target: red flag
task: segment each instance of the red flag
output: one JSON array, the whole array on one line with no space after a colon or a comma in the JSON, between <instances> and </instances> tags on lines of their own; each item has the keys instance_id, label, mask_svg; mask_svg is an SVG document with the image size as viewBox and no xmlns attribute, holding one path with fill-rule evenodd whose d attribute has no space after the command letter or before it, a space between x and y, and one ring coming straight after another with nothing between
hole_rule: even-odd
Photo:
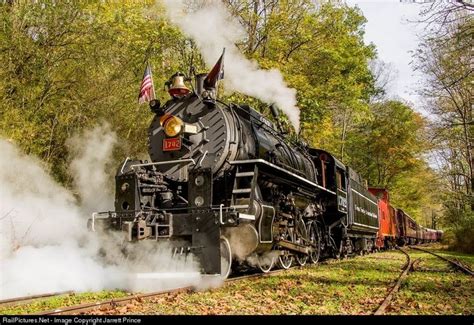
<instances>
[{"instance_id":1,"label":"red flag","mask_svg":"<svg viewBox=\"0 0 474 325\"><path fill-rule=\"evenodd\" d=\"M215 88L218 81L224 78L224 59L225 49L224 47L222 54L217 62L208 74L205 80L204 81L204 85L206 88L209 87Z\"/></svg>"},{"instance_id":2,"label":"red flag","mask_svg":"<svg viewBox=\"0 0 474 325\"><path fill-rule=\"evenodd\" d=\"M151 68L149 64L147 64L142 81L140 88L140 91L138 99L139 103L140 104L151 101L151 100L155 99L155 94L152 76Z\"/></svg>"}]
</instances>

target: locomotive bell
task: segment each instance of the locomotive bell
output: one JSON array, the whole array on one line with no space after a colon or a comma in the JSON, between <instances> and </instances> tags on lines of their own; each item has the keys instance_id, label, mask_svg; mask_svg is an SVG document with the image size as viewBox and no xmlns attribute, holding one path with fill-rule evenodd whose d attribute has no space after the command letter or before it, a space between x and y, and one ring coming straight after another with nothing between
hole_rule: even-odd
<instances>
[{"instance_id":1,"label":"locomotive bell","mask_svg":"<svg viewBox=\"0 0 474 325\"><path fill-rule=\"evenodd\" d=\"M190 91L190 89L186 87L186 86L184 82L184 77L185 77L183 73L177 72L177 73L173 75L168 83L169 85L168 93L172 96L175 97L181 97L187 95Z\"/></svg>"}]
</instances>

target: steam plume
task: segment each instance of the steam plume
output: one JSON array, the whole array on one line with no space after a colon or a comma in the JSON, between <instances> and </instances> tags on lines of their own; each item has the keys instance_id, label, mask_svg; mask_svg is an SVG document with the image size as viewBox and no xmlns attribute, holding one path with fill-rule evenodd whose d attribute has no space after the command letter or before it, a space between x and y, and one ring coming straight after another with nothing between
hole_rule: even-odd
<instances>
[{"instance_id":1,"label":"steam plume","mask_svg":"<svg viewBox=\"0 0 474 325\"><path fill-rule=\"evenodd\" d=\"M246 59L239 51L235 44L245 37L245 32L235 17L231 15L220 1L211 1L206 3L200 8L195 11L186 13L184 1L180 0L164 0L170 20L179 26L184 32L195 40L201 51L207 64L211 66L216 62L223 48L226 47L225 70L225 84L226 88L244 93L257 98L269 104L274 103L287 115L298 133L299 129L299 110L297 106L296 89L288 88L280 72L276 69L266 70L260 69L257 63Z\"/></svg>"},{"instance_id":2,"label":"steam plume","mask_svg":"<svg viewBox=\"0 0 474 325\"><path fill-rule=\"evenodd\" d=\"M112 155L112 150L116 142L116 137L115 133L111 131L109 124L105 124L101 127L97 127L91 130L87 130L81 135L74 136L66 142L70 153L73 159L70 165L70 171L74 178L74 184L80 195L82 206L87 214L89 214L94 211L103 211L110 210L113 206L112 194L110 191L113 174L105 172ZM113 167L114 172L116 167Z\"/></svg>"},{"instance_id":3,"label":"steam plume","mask_svg":"<svg viewBox=\"0 0 474 325\"><path fill-rule=\"evenodd\" d=\"M103 193L111 193L105 174L105 167L115 142L115 135L106 127L98 127L68 141L69 148L74 158L71 167L77 189L81 196L79 201L66 189L54 181L45 170L38 159L23 154L11 143L0 138L0 299L26 295L69 290L83 291L108 289L147 290L158 290L189 285L202 285L202 280L197 271L197 265L191 257L173 257L171 249L165 244L150 241L127 246L120 234L98 240L97 233L88 233L85 220L89 217L88 211L96 206L106 208L114 198ZM138 276L143 273L148 276L152 273L153 279L143 279ZM124 248L130 252L127 257L120 253ZM105 257L97 252L100 248L105 253Z\"/></svg>"}]
</instances>

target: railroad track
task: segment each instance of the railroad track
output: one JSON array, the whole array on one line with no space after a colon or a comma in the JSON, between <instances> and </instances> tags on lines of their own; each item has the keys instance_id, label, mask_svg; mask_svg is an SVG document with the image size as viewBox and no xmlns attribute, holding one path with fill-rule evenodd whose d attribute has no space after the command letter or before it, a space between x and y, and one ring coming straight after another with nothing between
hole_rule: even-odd
<instances>
[{"instance_id":1,"label":"railroad track","mask_svg":"<svg viewBox=\"0 0 474 325\"><path fill-rule=\"evenodd\" d=\"M474 272L465 266L460 263L461 262L451 260L443 256L433 252L418 247L412 246L410 246L410 248L416 250L424 252L430 254L439 258L447 262L454 267L459 270L466 274L473 276L474 276Z\"/></svg>"},{"instance_id":2,"label":"railroad track","mask_svg":"<svg viewBox=\"0 0 474 325\"><path fill-rule=\"evenodd\" d=\"M398 247L396 248L405 255L407 259L402 271L397 280L395 286L391 289L389 293L374 313L374 315L383 315L386 309L390 304L393 297L398 291L400 287L402 282L406 277L410 271L412 271L415 264L421 261L421 259L418 259L412 262L410 255L404 250ZM469 275L474 276L474 272L468 268L457 261L454 261L447 258L436 253L418 247L412 246L408 246L409 248L427 253L435 256L449 263L459 270Z\"/></svg>"},{"instance_id":3,"label":"railroad track","mask_svg":"<svg viewBox=\"0 0 474 325\"><path fill-rule=\"evenodd\" d=\"M148 293L135 295L126 297L107 300L64 307L46 311L33 313L33 315L63 315L83 313L100 308L111 308L128 304L135 300L140 301L161 296L168 294L184 292L192 292L196 291L196 286L187 286L179 288ZM287 270L280 269L264 273L259 273L251 274L229 278L225 280L225 284L234 282L246 279L257 278L275 275L276 274Z\"/></svg>"},{"instance_id":4,"label":"railroad track","mask_svg":"<svg viewBox=\"0 0 474 325\"><path fill-rule=\"evenodd\" d=\"M385 312L386 308L390 305L391 301L394 296L398 291L404 278L405 278L412 267L413 263L410 256L407 252L402 249L397 247L398 250L403 253L406 257L406 261L398 278L394 287L393 287L374 313L374 315L383 315Z\"/></svg>"},{"instance_id":5,"label":"railroad track","mask_svg":"<svg viewBox=\"0 0 474 325\"><path fill-rule=\"evenodd\" d=\"M110 307L110 308L127 304L134 300L140 301L149 298L151 298L171 293L186 292L192 292L195 288L192 286L188 286L179 288L144 294L140 294L127 297L113 299L95 302L69 306L41 312L36 312L30 315L66 315L73 314L82 313L93 310L99 308Z\"/></svg>"},{"instance_id":6,"label":"railroad track","mask_svg":"<svg viewBox=\"0 0 474 325\"><path fill-rule=\"evenodd\" d=\"M195 286L184 286L186 287L135 295L107 300L68 306L40 312L35 312L34 315L58 315L79 314L88 312L99 308L101 309L112 308L129 304L133 301L141 301L169 294L184 292L194 292L198 290ZM382 303L377 309L374 314L379 315L383 314L390 303L393 297L399 289L399 287L413 265L413 262L407 252L399 248L397 249L407 257L407 258L402 271L398 278L396 283ZM233 277L225 280L225 284L247 279L271 276L288 270L279 269L264 273L256 273ZM292 268L304 268L300 266L296 266Z\"/></svg>"},{"instance_id":7,"label":"railroad track","mask_svg":"<svg viewBox=\"0 0 474 325\"><path fill-rule=\"evenodd\" d=\"M63 307L50 310L32 313L32 315L65 315L85 313L100 308L111 308L126 305L134 301L140 301L165 295L170 294L184 292L194 292L198 290L195 286L185 286L185 287L135 295L107 300L81 304ZM257 273L247 274L226 279L225 284L247 279L258 278L270 276L286 271L285 269L279 269L264 273ZM291 268L303 268L306 266L295 266ZM326 264L328 261L322 261L321 264Z\"/></svg>"},{"instance_id":8,"label":"railroad track","mask_svg":"<svg viewBox=\"0 0 474 325\"><path fill-rule=\"evenodd\" d=\"M43 294L26 296L8 299L2 300L0 300L0 307L3 307L19 305L29 303L35 300L37 300L45 298L49 298L57 296L65 295L73 293L73 291L63 291L61 292L47 293Z\"/></svg>"}]
</instances>

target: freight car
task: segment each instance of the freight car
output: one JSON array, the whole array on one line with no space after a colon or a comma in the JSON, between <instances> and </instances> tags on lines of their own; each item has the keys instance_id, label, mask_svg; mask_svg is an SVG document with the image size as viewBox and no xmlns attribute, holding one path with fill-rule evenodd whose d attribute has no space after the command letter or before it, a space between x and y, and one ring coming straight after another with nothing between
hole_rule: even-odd
<instances>
[{"instance_id":1,"label":"freight car","mask_svg":"<svg viewBox=\"0 0 474 325\"><path fill-rule=\"evenodd\" d=\"M419 243L421 243L422 239L422 232L420 227L412 217L407 214L401 209L397 209L397 229L398 233L397 240L398 245L403 246L407 244L412 245Z\"/></svg>"},{"instance_id":2,"label":"freight car","mask_svg":"<svg viewBox=\"0 0 474 325\"><path fill-rule=\"evenodd\" d=\"M371 251L375 245L376 234L379 229L377 199L368 190L365 181L351 168L343 164L328 152L312 148L300 141L290 141L285 135L279 123L275 124L247 105L222 102L216 99L215 79L205 75L197 75L193 92L185 85L183 73L176 73L168 82L171 99L162 106L156 99L149 103L154 116L149 129L149 161L140 161L127 158L120 166L116 175L115 211L95 213L88 223L91 230L123 231L128 241L152 240L169 242L174 246L175 252L194 255L199 261L203 273L228 276L233 265L255 261L259 269L267 273L276 263L282 268L289 268L294 262L302 266L309 261L315 263L322 254L338 257ZM279 121L278 110L273 106L269 106L274 118Z\"/></svg>"},{"instance_id":3,"label":"freight car","mask_svg":"<svg viewBox=\"0 0 474 325\"><path fill-rule=\"evenodd\" d=\"M383 248L391 248L397 245L402 246L408 244L415 244L432 242L441 240L442 236L442 231L426 228L420 225L406 213L402 209L398 209L392 206L388 190L384 188L380 188L370 187L368 190L378 198L378 206L379 222L380 226L377 235L376 247L380 249Z\"/></svg>"},{"instance_id":4,"label":"freight car","mask_svg":"<svg viewBox=\"0 0 474 325\"><path fill-rule=\"evenodd\" d=\"M397 227L396 210L390 203L389 193L387 189L381 188L370 187L368 190L378 198L379 220L380 225L379 230L377 234L377 239L376 244L377 248L391 248L396 246L397 232Z\"/></svg>"},{"instance_id":5,"label":"freight car","mask_svg":"<svg viewBox=\"0 0 474 325\"><path fill-rule=\"evenodd\" d=\"M437 237L437 230L432 229L428 228L424 228L423 238L423 243L425 243L434 242L438 240Z\"/></svg>"}]
</instances>

